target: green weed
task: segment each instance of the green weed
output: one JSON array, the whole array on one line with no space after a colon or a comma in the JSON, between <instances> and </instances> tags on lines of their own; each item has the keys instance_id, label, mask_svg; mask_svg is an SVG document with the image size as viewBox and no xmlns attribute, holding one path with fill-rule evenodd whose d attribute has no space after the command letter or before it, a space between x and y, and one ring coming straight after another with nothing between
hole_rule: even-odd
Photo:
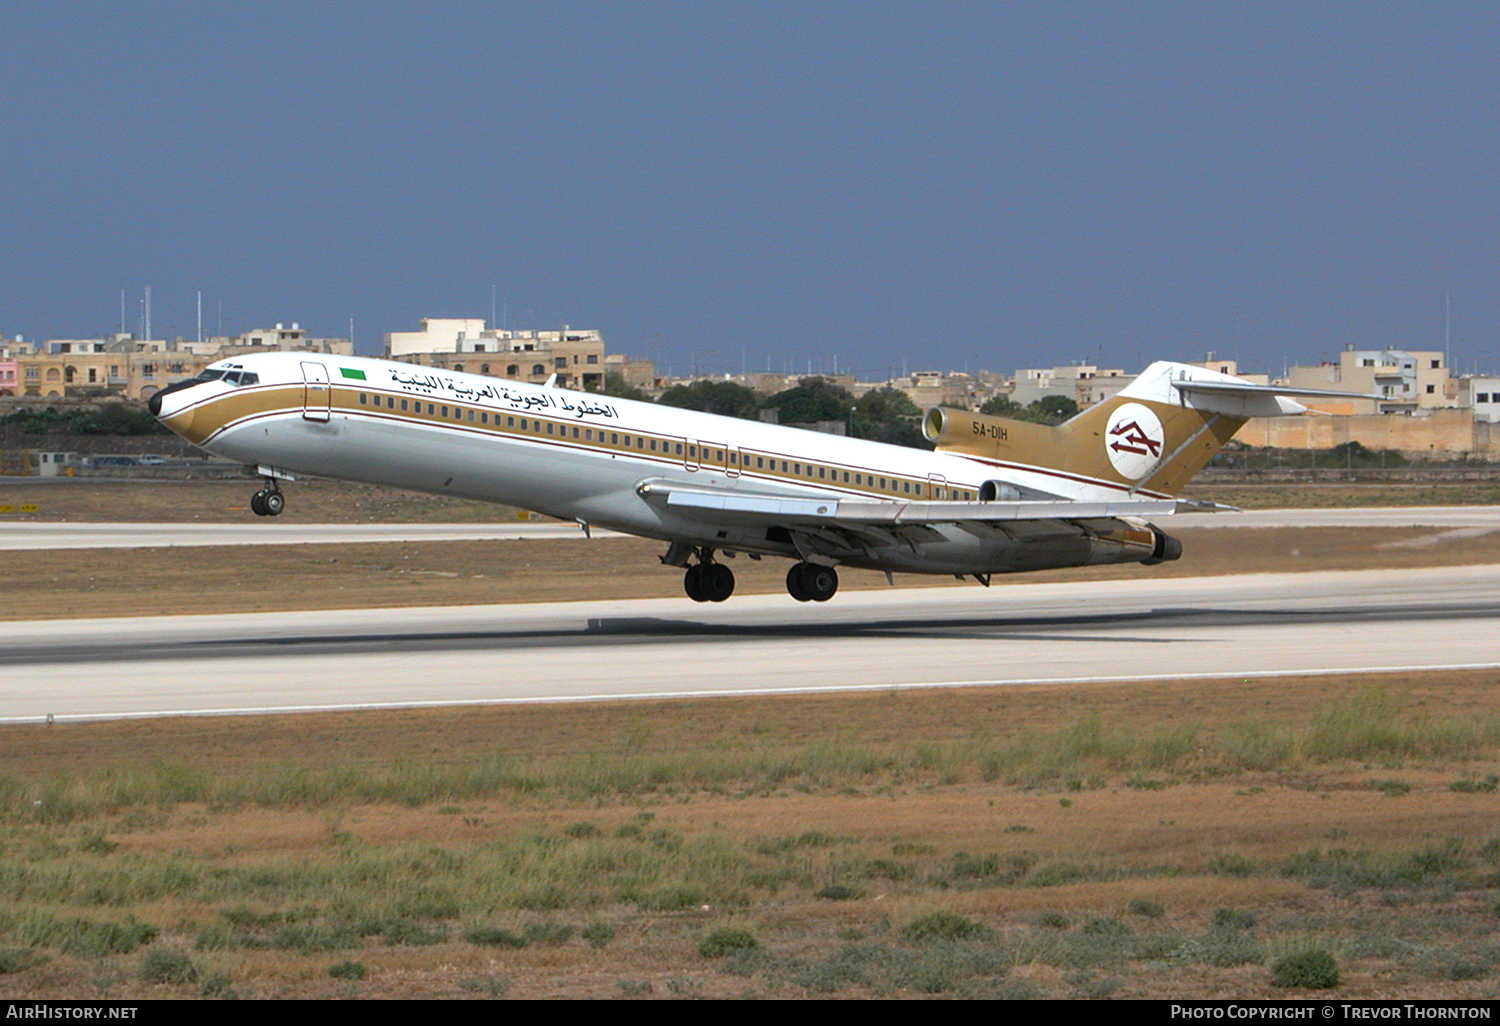
<instances>
[{"instance_id":1,"label":"green weed","mask_svg":"<svg viewBox=\"0 0 1500 1026\"><path fill-rule=\"evenodd\" d=\"M144 956L139 969L139 976L144 982L158 984L180 984L196 982L199 974L198 969L185 953L166 950L152 950Z\"/></svg>"},{"instance_id":2,"label":"green weed","mask_svg":"<svg viewBox=\"0 0 1500 1026\"><path fill-rule=\"evenodd\" d=\"M1336 987L1340 981L1340 975L1336 960L1331 953L1322 949L1310 949L1284 956L1276 961L1271 968L1271 981L1273 986L1284 988L1329 989Z\"/></svg>"}]
</instances>

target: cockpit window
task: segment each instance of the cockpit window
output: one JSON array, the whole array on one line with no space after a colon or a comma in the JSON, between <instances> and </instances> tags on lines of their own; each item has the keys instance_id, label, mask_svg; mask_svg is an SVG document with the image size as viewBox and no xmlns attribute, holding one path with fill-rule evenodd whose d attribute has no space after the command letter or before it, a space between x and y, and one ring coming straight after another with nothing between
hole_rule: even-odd
<instances>
[{"instance_id":1,"label":"cockpit window","mask_svg":"<svg viewBox=\"0 0 1500 1026\"><path fill-rule=\"evenodd\" d=\"M199 374L195 380L202 381L222 380L227 384L238 386L258 384L258 374L235 369L206 369Z\"/></svg>"}]
</instances>

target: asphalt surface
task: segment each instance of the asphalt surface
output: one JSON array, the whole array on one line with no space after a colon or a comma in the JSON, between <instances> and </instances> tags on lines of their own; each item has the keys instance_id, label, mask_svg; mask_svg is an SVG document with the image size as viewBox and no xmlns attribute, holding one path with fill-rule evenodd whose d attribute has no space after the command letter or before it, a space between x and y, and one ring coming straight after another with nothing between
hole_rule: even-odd
<instances>
[{"instance_id":1,"label":"asphalt surface","mask_svg":"<svg viewBox=\"0 0 1500 1026\"><path fill-rule=\"evenodd\" d=\"M540 523L454 524L299 524L248 515L240 523L88 523L0 522L0 551L96 548L123 548L324 543L399 542L577 538L583 535L578 524ZM1187 514L1158 520L1165 528L1350 527L1432 527L1500 530L1500 506L1470 507L1396 507L1390 508L1265 510L1211 514ZM593 529L592 537L621 537L611 532Z\"/></svg>"},{"instance_id":2,"label":"asphalt surface","mask_svg":"<svg viewBox=\"0 0 1500 1026\"><path fill-rule=\"evenodd\" d=\"M786 596L744 596L718 606L680 599L11 623L0 642L0 721L607 699L1049 682L1307 674L1500 666L1500 597L1492 566L1010 586L989 591L976 586L841 594L826 604L798 604Z\"/></svg>"}]
</instances>

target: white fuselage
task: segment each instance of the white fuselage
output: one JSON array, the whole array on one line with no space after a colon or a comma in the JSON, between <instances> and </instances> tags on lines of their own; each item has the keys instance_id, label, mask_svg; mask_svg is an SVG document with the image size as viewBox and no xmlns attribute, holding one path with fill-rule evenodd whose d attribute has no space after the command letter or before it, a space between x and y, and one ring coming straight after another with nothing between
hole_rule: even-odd
<instances>
[{"instance_id":1,"label":"white fuselage","mask_svg":"<svg viewBox=\"0 0 1500 1026\"><path fill-rule=\"evenodd\" d=\"M704 490L905 502L974 501L983 482L993 479L1072 500L1116 499L1124 490L1119 484L1032 467L999 466L971 456L907 448L590 394L379 360L290 353L241 357L214 364L255 382L206 381L163 395L158 417L211 453L260 468L269 475L309 474L500 503L634 534L720 550L796 556L799 550L790 537L762 525L704 522L642 499L641 485L655 480ZM1092 539L1073 525L1035 523L1008 527L940 525L844 556L839 561L878 569L967 574L1089 562L1079 548Z\"/></svg>"}]
</instances>

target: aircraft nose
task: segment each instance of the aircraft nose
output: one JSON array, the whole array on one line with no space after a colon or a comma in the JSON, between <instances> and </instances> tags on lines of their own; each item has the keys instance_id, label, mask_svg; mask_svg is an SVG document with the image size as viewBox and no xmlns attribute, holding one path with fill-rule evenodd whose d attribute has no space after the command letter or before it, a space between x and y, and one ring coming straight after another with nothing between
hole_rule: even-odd
<instances>
[{"instance_id":1,"label":"aircraft nose","mask_svg":"<svg viewBox=\"0 0 1500 1026\"><path fill-rule=\"evenodd\" d=\"M199 379L193 378L172 383L154 394L148 399L147 406L152 415L159 418L163 416L164 399L168 396L201 383ZM168 417L179 403L166 403Z\"/></svg>"}]
</instances>

